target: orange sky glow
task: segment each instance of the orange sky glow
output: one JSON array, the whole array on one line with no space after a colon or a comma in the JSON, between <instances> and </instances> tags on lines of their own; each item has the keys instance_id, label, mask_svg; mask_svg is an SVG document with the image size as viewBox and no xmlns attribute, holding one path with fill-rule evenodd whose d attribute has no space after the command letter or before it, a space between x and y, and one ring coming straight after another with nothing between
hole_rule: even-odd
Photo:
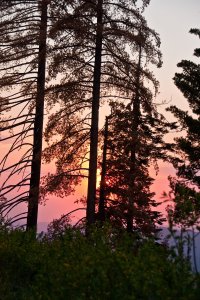
<instances>
[{"instance_id":1,"label":"orange sky glow","mask_svg":"<svg viewBox=\"0 0 200 300\"><path fill-rule=\"evenodd\" d=\"M199 40L188 33L191 28L199 28L200 6L200 0L170 0L166 1L156 0L151 0L149 7L146 10L145 15L150 27L154 29L160 34L161 42L161 50L163 54L163 65L161 69L152 69L156 77L160 82L160 92L158 96L155 100L156 103L166 102L166 105L159 105L159 111L166 115L169 120L171 119L171 115L165 112L166 107L173 104L183 108L188 109L187 102L183 97L179 90L175 86L172 79L177 69L176 64L182 59L194 59L193 54L194 48L198 47ZM62 214L64 214L77 207L74 203L75 200L83 195L86 195L87 189L87 181L85 178L83 184L77 187L75 195L70 196L65 199L57 199L53 197L46 202L46 206L41 206L39 210L39 222L46 221L48 222L54 218L58 218ZM152 186L152 191L156 193L156 200L161 201L162 192L169 192L168 175L175 175L175 172L171 165L166 163L160 162L159 165L159 172L156 177L154 172L151 168L150 171L155 180L154 184ZM108 112L100 110L100 120L101 126L104 122L105 116ZM165 212L166 204L160 205L160 211ZM84 215L83 211L77 213L76 218ZM167 137L171 140L174 135ZM100 179L99 174L97 179Z\"/></svg>"},{"instance_id":2,"label":"orange sky glow","mask_svg":"<svg viewBox=\"0 0 200 300\"><path fill-rule=\"evenodd\" d=\"M167 102L165 105L160 105L158 108L162 113L166 115L169 120L171 119L171 115L165 112L166 107L172 104L176 105L182 108L188 109L187 102L182 95L174 85L172 79L177 69L176 64L182 59L188 59L195 60L192 55L195 47L199 47L198 43L199 43L198 39L188 33L191 28L200 28L200 0L169 0L165 1L159 0L151 0L150 4L145 13L145 15L150 27L154 29L160 34L161 42L161 50L163 54L163 67L158 70L152 69L156 77L160 82L160 92L155 101L157 103ZM38 222L49 222L79 207L83 207L82 204L74 204L75 201L83 196L86 196L87 190L87 181L85 178L81 185L77 186L75 194L64 198L60 198L50 195L44 204L40 205L39 209ZM151 166L150 171L151 176L155 178L155 182L152 186L152 191L156 192L156 199L160 202L163 191L168 192L169 189L167 177L170 175L175 175L175 172L170 164L159 162L159 174L155 177L155 172ZM74 224L85 215L85 211L81 210L73 214L72 221ZM100 124L104 124L105 116L110 112L103 110L105 111L100 110ZM53 164L49 165L42 165L42 175L43 175L53 168ZM1 155L3 155L6 150L8 145L5 143L1 143ZM161 205L160 210L165 213L165 205ZM97 177L98 185L100 180L100 173L98 173ZM167 138L172 139L172 135Z\"/></svg>"}]
</instances>

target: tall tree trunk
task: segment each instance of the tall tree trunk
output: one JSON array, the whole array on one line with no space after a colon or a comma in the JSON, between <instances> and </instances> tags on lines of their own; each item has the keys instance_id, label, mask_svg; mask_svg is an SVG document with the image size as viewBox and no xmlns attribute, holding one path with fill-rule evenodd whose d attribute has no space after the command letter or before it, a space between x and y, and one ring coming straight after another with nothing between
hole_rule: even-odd
<instances>
[{"instance_id":1,"label":"tall tree trunk","mask_svg":"<svg viewBox=\"0 0 200 300\"><path fill-rule=\"evenodd\" d=\"M47 4L46 0L41 0L41 19L39 39L39 45L38 68L37 89L36 102L36 106L34 126L33 139L33 151L31 171L30 187L28 205L27 226L27 230L32 229L36 231L37 227L38 206L39 202L39 195L40 179L41 167L42 145L43 124L44 112L45 81L46 57L46 50L47 28Z\"/></svg>"},{"instance_id":2,"label":"tall tree trunk","mask_svg":"<svg viewBox=\"0 0 200 300\"><path fill-rule=\"evenodd\" d=\"M102 167L101 179L100 186L99 204L99 220L102 222L106 221L105 220L105 188L106 184L105 180L106 172L106 159L107 151L108 133L108 117L106 117L105 125L104 138L103 152Z\"/></svg>"},{"instance_id":3,"label":"tall tree trunk","mask_svg":"<svg viewBox=\"0 0 200 300\"><path fill-rule=\"evenodd\" d=\"M103 0L98 0L97 9L97 26L96 37L95 58L94 73L93 84L93 88L92 111L91 127L90 136L90 146L89 169L88 182L87 205L86 216L87 224L87 228L95 222L95 209L96 187L97 165L98 141L98 133L99 113L100 91L101 66L102 46L102 37L103 25L102 21L103 17Z\"/></svg>"},{"instance_id":4,"label":"tall tree trunk","mask_svg":"<svg viewBox=\"0 0 200 300\"><path fill-rule=\"evenodd\" d=\"M139 57L136 76L136 82L135 84L136 88L135 95L133 100L133 104L132 113L133 111L132 128L131 149L130 159L131 159L130 175L129 192L128 206L127 227L127 231L129 232L133 232L134 207L135 198L134 194L136 195L137 193L135 184L137 167L136 166L136 155L138 139L138 128L139 124L140 106L140 82L141 64L142 48L140 44L139 53Z\"/></svg>"}]
</instances>

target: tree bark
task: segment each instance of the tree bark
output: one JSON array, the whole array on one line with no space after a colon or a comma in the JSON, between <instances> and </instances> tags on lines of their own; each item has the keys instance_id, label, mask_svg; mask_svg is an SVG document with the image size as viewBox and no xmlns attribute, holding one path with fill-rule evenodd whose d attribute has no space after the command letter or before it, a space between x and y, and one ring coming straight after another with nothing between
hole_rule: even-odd
<instances>
[{"instance_id":1,"label":"tree bark","mask_svg":"<svg viewBox=\"0 0 200 300\"><path fill-rule=\"evenodd\" d=\"M36 107L34 124L33 141L33 151L31 171L30 185L28 205L27 226L27 230L37 230L37 219L38 213L39 195L40 179L41 167L42 145L43 126L44 112L45 81L46 57L46 50L47 28L47 4L46 0L42 0L41 5L41 19L39 39L39 45L38 68L37 86L36 103Z\"/></svg>"},{"instance_id":2,"label":"tree bark","mask_svg":"<svg viewBox=\"0 0 200 300\"><path fill-rule=\"evenodd\" d=\"M103 17L103 0L98 0L97 9L97 28L96 35L95 58L94 73L93 84L93 88L92 111L91 123L90 140L90 150L89 165L88 184L87 203L86 216L87 224L87 228L95 222L95 210L96 188L97 164L98 142L98 132L99 114L100 92L101 67L102 51L102 37L103 25L102 21Z\"/></svg>"},{"instance_id":3,"label":"tree bark","mask_svg":"<svg viewBox=\"0 0 200 300\"><path fill-rule=\"evenodd\" d=\"M99 220L100 222L104 222L105 220L105 188L106 184L105 180L106 172L106 159L107 151L108 133L108 117L106 117L105 125L104 138L103 152L102 167L101 179L100 186L99 204Z\"/></svg>"},{"instance_id":4,"label":"tree bark","mask_svg":"<svg viewBox=\"0 0 200 300\"><path fill-rule=\"evenodd\" d=\"M130 176L129 193L128 206L127 225L127 231L129 232L133 232L134 207L134 203L136 199L135 200L134 194L137 194L135 185L136 175L136 150L138 139L139 113L140 115L140 75L142 48L140 44L139 53L139 57L137 70L136 77L136 81L135 85L136 87L135 96L133 100L133 108L132 113L133 111L132 128L131 149L130 159L131 159Z\"/></svg>"}]
</instances>

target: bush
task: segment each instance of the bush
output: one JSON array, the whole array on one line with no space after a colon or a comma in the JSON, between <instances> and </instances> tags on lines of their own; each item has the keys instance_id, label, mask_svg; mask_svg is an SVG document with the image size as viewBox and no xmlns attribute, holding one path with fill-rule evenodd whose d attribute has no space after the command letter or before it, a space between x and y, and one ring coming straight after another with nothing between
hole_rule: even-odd
<instances>
[{"instance_id":1,"label":"bush","mask_svg":"<svg viewBox=\"0 0 200 300\"><path fill-rule=\"evenodd\" d=\"M186 262L181 264L166 247L156 244L152 241L141 241L123 232L117 233L108 228L94 230L88 239L80 231L68 228L63 235L52 240L45 236L35 241L33 234L20 231L0 231L0 295L4 295L2 299L36 300L87 299L132 299L158 299L162 300L169 299L199 299L198 294L199 279L196 275L192 274Z\"/></svg>"}]
</instances>

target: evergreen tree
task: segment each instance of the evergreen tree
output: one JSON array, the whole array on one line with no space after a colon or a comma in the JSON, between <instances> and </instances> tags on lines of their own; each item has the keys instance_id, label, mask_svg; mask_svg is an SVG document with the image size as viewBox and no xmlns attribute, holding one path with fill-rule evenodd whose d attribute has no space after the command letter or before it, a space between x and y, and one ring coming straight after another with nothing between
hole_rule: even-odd
<instances>
[{"instance_id":1,"label":"evergreen tree","mask_svg":"<svg viewBox=\"0 0 200 300\"><path fill-rule=\"evenodd\" d=\"M110 119L110 125L107 134L107 159L103 159L102 173L103 179L100 188L100 196L99 215L101 220L103 217L103 202L107 204L107 216L113 221L122 226L126 226L129 232L136 230L148 235L155 231L155 222L161 224L162 218L160 212L152 211L152 207L158 206L153 198L154 194L150 192L150 187L153 181L149 174L148 168L153 161L155 165L158 158L166 159L166 149L168 146L163 140L163 136L167 131L167 123L162 115L159 115L153 102L154 95L151 89L152 87L157 93L158 83L151 72L146 68L150 62L160 67L160 55L158 45L154 40L155 36L141 24L138 34L138 42L135 46L135 57L128 62L129 67L126 76L126 86L127 96L124 102L113 102L112 105ZM104 174L103 169L106 169L106 175ZM101 199L103 194L105 199Z\"/></svg>"},{"instance_id":2,"label":"evergreen tree","mask_svg":"<svg viewBox=\"0 0 200 300\"><path fill-rule=\"evenodd\" d=\"M39 199L40 179L41 169L42 149L43 131L44 109L45 85L46 58L47 38L47 15L48 1L42 0L39 4L39 8L41 12L41 16L38 42L39 46L38 60L37 81L37 87L35 105L35 117L34 121L33 142L33 151L31 164L31 168L30 187L28 204L27 225L27 229L37 229L37 222Z\"/></svg>"},{"instance_id":3,"label":"evergreen tree","mask_svg":"<svg viewBox=\"0 0 200 300\"><path fill-rule=\"evenodd\" d=\"M113 3L109 3L102 1L77 1L76 3L66 2L56 6L52 10L52 15L58 19L52 29L52 37L54 34L56 43L59 44L58 51L52 63L52 74L55 79L57 75L62 76L62 84L52 86L52 90L57 90L57 94L64 104L66 114L73 113L80 116L80 112L84 117L88 112L88 108L92 110L91 127L85 126L85 132L88 142L88 133L91 132L90 139L89 178L88 182L87 213L88 224L94 223L95 217L96 181L97 163L98 135L98 114L99 106L103 100L123 99L130 98L131 91L130 76L128 76L131 68L133 69L137 68L137 63L133 63L136 50L141 40L140 32L141 30L152 36L156 45L160 43L158 35L147 26L146 22L141 13L149 1L142 1L142 9L138 9L135 2L129 1L125 2L117 1ZM149 47L149 52L148 59L156 63L160 64L160 51L156 48ZM63 175L64 180L66 175L65 169L71 161L67 161L59 171ZM47 150L47 158L51 157L51 152ZM59 181L59 186L54 186L56 192L60 185L61 181ZM66 158L71 158L71 155L65 155ZM64 148L61 142L60 147ZM60 174L55 174L57 178ZM148 42L150 46L150 38Z\"/></svg>"},{"instance_id":4,"label":"evergreen tree","mask_svg":"<svg viewBox=\"0 0 200 300\"><path fill-rule=\"evenodd\" d=\"M1 41L0 45L1 51L0 67L1 73L0 83L1 93L1 103L4 105L2 113L5 119L1 120L1 125L8 124L1 128L2 135L1 140L2 144L7 143L10 147L7 153L3 150L3 155L1 161L1 196L8 199L1 204L1 213L6 217L11 213L12 219L9 221L14 222L19 219L27 217L24 211L15 216L10 212L15 208L28 200L28 191L30 176L29 168L31 164L31 157L32 145L30 139L34 115L31 109L29 109L34 98L33 93L34 84L36 77L33 66L35 62L34 59L37 54L37 50L33 45L36 40L37 22L35 15L37 8L36 1L1 1L1 24L0 22L1 31L0 37Z\"/></svg>"},{"instance_id":5,"label":"evergreen tree","mask_svg":"<svg viewBox=\"0 0 200 300\"><path fill-rule=\"evenodd\" d=\"M104 190L104 195L105 215L115 226L126 227L129 232L138 231L145 235L150 235L156 231L156 224L160 225L164 219L161 214L155 209L158 205L154 198L155 193L151 192L150 187L154 180L149 173L149 168L153 163L157 168L156 161L159 159L165 159L166 155L165 150L166 146L163 140L163 134L167 132L166 123L163 117L153 111L147 115L141 110L139 116L140 121L137 127L137 135L132 131L133 115L133 111L131 106L127 106L122 103L118 104L112 104L112 113L108 127L108 136L106 162L106 170ZM137 142L134 148L133 139L137 137ZM132 152L134 149L134 157Z\"/></svg>"},{"instance_id":6,"label":"evergreen tree","mask_svg":"<svg viewBox=\"0 0 200 300\"><path fill-rule=\"evenodd\" d=\"M173 161L174 166L177 170L177 174L186 184L193 185L199 188L200 186L200 176L199 172L200 168L200 91L199 87L200 75L200 65L191 61L187 60L182 60L177 66L182 69L182 73L176 73L174 79L174 83L183 94L187 100L192 113L192 114L179 108L175 106L171 106L169 109L174 115L177 119L177 121L180 126L185 133L182 137L176 138L176 145L175 149L177 156ZM191 29L190 33L194 34L200 37L200 29ZM200 57L200 48L194 50L194 54L197 58Z\"/></svg>"},{"instance_id":7,"label":"evergreen tree","mask_svg":"<svg viewBox=\"0 0 200 300\"><path fill-rule=\"evenodd\" d=\"M47 18L47 5L48 1L44 0L40 1L20 1L3 1L1 5L1 41L1 70L2 76L0 81L0 85L2 93L1 99L4 104L4 115L8 109L12 116L7 118L9 124L0 129L6 134L1 138L2 142L9 141L10 148L1 161L1 172L2 176L1 197L6 197L7 199L1 206L1 211L4 216L9 216L12 210L24 202L28 202L28 212L22 212L11 217L10 222L12 223L27 217L27 229L33 228L36 229L37 221L37 214L39 199L39 190L42 140L42 126L44 99L45 61L46 52L45 48L46 42Z\"/></svg>"},{"instance_id":8,"label":"evergreen tree","mask_svg":"<svg viewBox=\"0 0 200 300\"><path fill-rule=\"evenodd\" d=\"M197 273L196 255L195 252L195 237L199 234L200 214L200 150L200 90L199 86L200 78L200 65L188 60L182 60L177 66L183 70L179 73L176 73L174 77L174 83L183 94L188 101L190 112L181 109L175 106L171 106L168 110L172 112L177 120L177 124L183 133L181 137L176 138L174 149L175 155L171 159L172 162L177 172L177 177L175 178L170 177L170 184L171 190L169 199L171 202L167 208L169 224L172 234L175 227L179 227L182 234L190 230L192 234L189 240L192 245L195 269ZM190 33L197 35L200 39L200 29L191 29ZM196 48L194 52L195 57L200 58L200 48ZM184 239L184 234L180 237Z\"/></svg>"}]
</instances>

